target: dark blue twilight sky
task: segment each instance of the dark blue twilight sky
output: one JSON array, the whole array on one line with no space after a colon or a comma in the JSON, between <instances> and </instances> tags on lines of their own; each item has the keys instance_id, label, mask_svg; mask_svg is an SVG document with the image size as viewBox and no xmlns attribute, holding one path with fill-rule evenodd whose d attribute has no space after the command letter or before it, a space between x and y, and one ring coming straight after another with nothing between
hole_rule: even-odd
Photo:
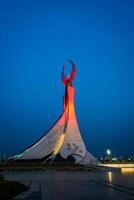
<instances>
[{"instance_id":1,"label":"dark blue twilight sky","mask_svg":"<svg viewBox=\"0 0 134 200\"><path fill-rule=\"evenodd\" d=\"M125 154L134 154L134 55L134 1L126 0L95 0L75 0L12 0L0 1L0 153L5 152L14 154L19 152L29 145L36 141L53 124L60 114L62 109L62 96L64 92L64 88L61 83L61 68L65 60L71 59L76 63L77 71L77 75L73 84L76 88L75 103L77 117L81 133L89 151L96 156L103 154L107 147L111 148L114 154L120 155Z\"/></svg>"}]
</instances>

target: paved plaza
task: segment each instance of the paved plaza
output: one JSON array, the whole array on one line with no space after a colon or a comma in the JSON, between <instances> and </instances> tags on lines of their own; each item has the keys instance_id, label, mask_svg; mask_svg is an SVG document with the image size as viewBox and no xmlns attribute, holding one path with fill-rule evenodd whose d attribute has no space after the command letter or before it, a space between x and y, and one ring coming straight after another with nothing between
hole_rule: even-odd
<instances>
[{"instance_id":1,"label":"paved plaza","mask_svg":"<svg viewBox=\"0 0 134 200\"><path fill-rule=\"evenodd\" d=\"M120 172L101 172L79 171L25 171L13 172L7 171L9 172L4 172L5 178L9 180L18 181L25 184L29 186L29 190L15 197L14 200L130 200L134 199L134 174L123 174Z\"/></svg>"}]
</instances>

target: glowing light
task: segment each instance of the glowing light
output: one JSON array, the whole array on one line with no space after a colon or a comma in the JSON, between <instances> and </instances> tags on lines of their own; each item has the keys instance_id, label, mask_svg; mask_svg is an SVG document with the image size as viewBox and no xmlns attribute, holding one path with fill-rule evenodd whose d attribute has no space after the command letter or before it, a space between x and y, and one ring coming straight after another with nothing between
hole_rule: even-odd
<instances>
[{"instance_id":1,"label":"glowing light","mask_svg":"<svg viewBox=\"0 0 134 200\"><path fill-rule=\"evenodd\" d=\"M117 158L112 158L113 161L117 161Z\"/></svg>"},{"instance_id":2,"label":"glowing light","mask_svg":"<svg viewBox=\"0 0 134 200\"><path fill-rule=\"evenodd\" d=\"M16 158L19 158L23 156L25 154L23 153L21 154L15 155Z\"/></svg>"},{"instance_id":3,"label":"glowing light","mask_svg":"<svg viewBox=\"0 0 134 200\"><path fill-rule=\"evenodd\" d=\"M110 183L111 183L113 179L113 176L112 172L108 172L108 179Z\"/></svg>"},{"instance_id":4,"label":"glowing light","mask_svg":"<svg viewBox=\"0 0 134 200\"><path fill-rule=\"evenodd\" d=\"M108 155L111 155L111 150L109 149L107 149L106 152Z\"/></svg>"},{"instance_id":5,"label":"glowing light","mask_svg":"<svg viewBox=\"0 0 134 200\"><path fill-rule=\"evenodd\" d=\"M63 133L62 133L57 140L57 142L54 149L54 155L56 155L59 151L64 141L65 134Z\"/></svg>"},{"instance_id":6,"label":"glowing light","mask_svg":"<svg viewBox=\"0 0 134 200\"><path fill-rule=\"evenodd\" d=\"M121 172L124 174L130 173L134 173L134 168L121 168Z\"/></svg>"},{"instance_id":7,"label":"glowing light","mask_svg":"<svg viewBox=\"0 0 134 200\"><path fill-rule=\"evenodd\" d=\"M74 112L74 108L73 104L70 104L69 107L69 115L71 116Z\"/></svg>"},{"instance_id":8,"label":"glowing light","mask_svg":"<svg viewBox=\"0 0 134 200\"><path fill-rule=\"evenodd\" d=\"M134 164L99 164L99 166L105 167L116 168L134 168Z\"/></svg>"}]
</instances>

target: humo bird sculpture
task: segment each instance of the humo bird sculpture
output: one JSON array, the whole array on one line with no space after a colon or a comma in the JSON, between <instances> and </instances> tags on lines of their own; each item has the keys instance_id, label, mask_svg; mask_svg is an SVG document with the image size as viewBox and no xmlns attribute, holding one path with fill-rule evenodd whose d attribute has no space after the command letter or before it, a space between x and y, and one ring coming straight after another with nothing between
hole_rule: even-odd
<instances>
[{"instance_id":1,"label":"humo bird sculpture","mask_svg":"<svg viewBox=\"0 0 134 200\"><path fill-rule=\"evenodd\" d=\"M97 163L97 161L86 149L85 145L81 136L80 132L76 118L74 104L74 93L75 89L72 85L73 80L76 74L76 67L74 63L70 60L63 65L62 74L61 79L62 77L62 82L65 88L65 93L63 97L63 110L61 115L54 125L50 128L48 132L45 134L36 142L31 146L19 154L14 156L13 158L18 160L34 160L34 159L43 161L43 163L48 162L57 162L55 161L62 162L72 162L75 164L90 165L94 164L93 165ZM72 70L70 74L66 77L64 72L69 62L72 66Z\"/></svg>"}]
</instances>

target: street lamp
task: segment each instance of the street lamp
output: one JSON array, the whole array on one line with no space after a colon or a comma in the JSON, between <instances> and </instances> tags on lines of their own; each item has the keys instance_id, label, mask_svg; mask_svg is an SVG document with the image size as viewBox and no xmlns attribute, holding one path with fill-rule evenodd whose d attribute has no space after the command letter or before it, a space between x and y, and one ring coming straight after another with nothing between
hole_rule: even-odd
<instances>
[{"instance_id":1,"label":"street lamp","mask_svg":"<svg viewBox=\"0 0 134 200\"><path fill-rule=\"evenodd\" d=\"M111 154L111 150L109 149L107 149L106 152L109 157Z\"/></svg>"},{"instance_id":2,"label":"street lamp","mask_svg":"<svg viewBox=\"0 0 134 200\"><path fill-rule=\"evenodd\" d=\"M107 161L111 161L111 155L112 153L110 149L107 149L106 152L106 157Z\"/></svg>"}]
</instances>

